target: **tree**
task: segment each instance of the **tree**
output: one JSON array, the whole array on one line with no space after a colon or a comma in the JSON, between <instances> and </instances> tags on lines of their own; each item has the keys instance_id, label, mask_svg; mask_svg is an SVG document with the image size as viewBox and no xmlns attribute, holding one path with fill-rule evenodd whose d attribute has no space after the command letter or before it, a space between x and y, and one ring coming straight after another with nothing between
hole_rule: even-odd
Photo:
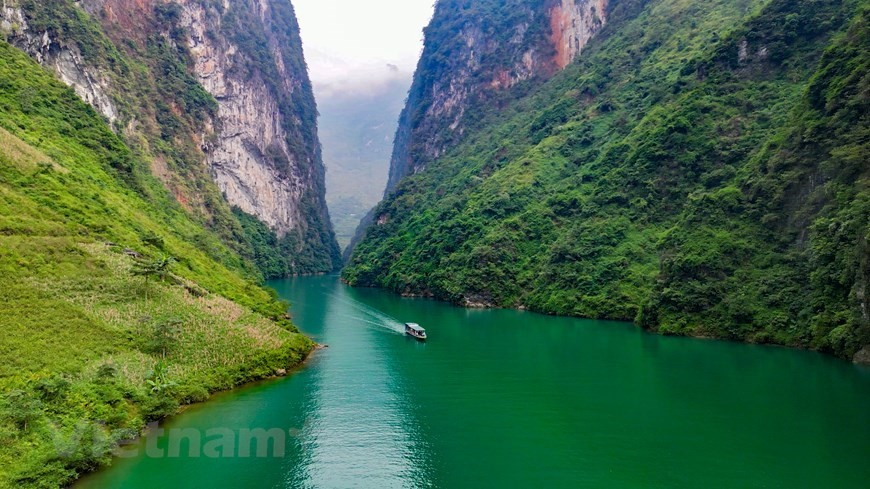
<instances>
[{"instance_id":1,"label":"tree","mask_svg":"<svg viewBox=\"0 0 870 489\"><path fill-rule=\"evenodd\" d=\"M160 279L162 283L167 277L171 276L171 268L175 261L173 257L164 254L162 257L152 260L137 260L132 268L131 273L135 276L141 276L144 278L146 287L145 292L147 300L147 289L150 278Z\"/></svg>"},{"instance_id":2,"label":"tree","mask_svg":"<svg viewBox=\"0 0 870 489\"><path fill-rule=\"evenodd\" d=\"M150 317L145 317L141 321L146 328L144 332L145 342L145 348L148 353L158 354L165 359L168 353L172 351L178 342L182 320L177 317L160 317L153 319Z\"/></svg>"},{"instance_id":3,"label":"tree","mask_svg":"<svg viewBox=\"0 0 870 489\"><path fill-rule=\"evenodd\" d=\"M43 413L43 403L26 392L21 390L13 390L5 395L4 417L10 420L20 430L26 432L31 424L40 418Z\"/></svg>"},{"instance_id":4,"label":"tree","mask_svg":"<svg viewBox=\"0 0 870 489\"><path fill-rule=\"evenodd\" d=\"M158 249L163 249L165 245L165 240L159 235L152 231L149 231L142 236L142 240L144 244L154 247Z\"/></svg>"}]
</instances>

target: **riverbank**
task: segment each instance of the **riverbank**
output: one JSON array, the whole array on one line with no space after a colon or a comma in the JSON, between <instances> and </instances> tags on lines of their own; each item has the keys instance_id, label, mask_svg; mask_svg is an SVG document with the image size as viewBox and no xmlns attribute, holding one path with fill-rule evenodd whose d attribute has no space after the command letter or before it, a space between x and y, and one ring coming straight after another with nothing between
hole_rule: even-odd
<instances>
[{"instance_id":1,"label":"riverbank","mask_svg":"<svg viewBox=\"0 0 870 489\"><path fill-rule=\"evenodd\" d=\"M700 325L690 328L684 328L674 329L660 326L650 327L641 323L635 318L605 315L601 317L590 317L579 314L575 315L548 311L533 305L516 304L511 307L504 307L497 304L490 298L479 295L461 295L457 298L442 297L426 288L421 292L416 293L406 290L393 290L383 287L364 285L355 285L342 278L341 283L353 287L384 290L405 298L418 298L439 301L455 306L471 310L504 309L519 311L527 311L551 316L591 320L596 320L630 322L639 328L654 334L701 339L722 340L748 344L776 346L792 349L811 351L831 356L848 361L857 365L870 366L870 344L865 345L849 358L839 355L829 349L815 347L797 341L791 342L777 342L772 336L760 333L755 335L740 337L728 336L717 334L715 330Z\"/></svg>"},{"instance_id":2,"label":"riverbank","mask_svg":"<svg viewBox=\"0 0 870 489\"><path fill-rule=\"evenodd\" d=\"M157 153L149 154L142 145L132 150L107 126L106 121L69 88L19 50L0 41L0 206L0 488L63 487L79 475L106 464L114 442L133 438L149 422L177 412L179 406L206 399L210 393L273 374L278 369L297 364L312 350L313 342L297 332L287 315L287 305L259 285L260 272L249 259L254 247L240 241L241 230L214 188L188 174L178 182L204 200L179 199L149 169L193 169L182 162L201 162L201 158L185 159L181 148L164 138ZM71 26L85 19L77 16Z\"/></svg>"},{"instance_id":3,"label":"riverbank","mask_svg":"<svg viewBox=\"0 0 870 489\"><path fill-rule=\"evenodd\" d=\"M134 261L124 253L102 243L72 244L67 256L91 265L91 276L81 277L79 267L59 266L74 273L32 274L24 281L0 279L0 297L4 306L0 347L10 358L0 369L0 447L0 488L39 487L64 487L82 475L110 464L112 448L120 441L136 438L147 424L179 413L182 407L207 400L211 394L288 372L302 364L316 348L314 342L298 332L286 318L273 319L187 281L181 284L156 281L147 282L129 273ZM6 247L10 238L0 238Z\"/></svg>"}]
</instances>

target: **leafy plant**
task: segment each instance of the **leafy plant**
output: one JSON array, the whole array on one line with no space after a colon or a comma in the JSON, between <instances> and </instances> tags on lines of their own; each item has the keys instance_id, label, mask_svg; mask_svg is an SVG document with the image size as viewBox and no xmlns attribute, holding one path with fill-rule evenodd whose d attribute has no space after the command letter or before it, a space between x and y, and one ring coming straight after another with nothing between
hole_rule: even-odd
<instances>
[{"instance_id":1,"label":"leafy plant","mask_svg":"<svg viewBox=\"0 0 870 489\"><path fill-rule=\"evenodd\" d=\"M168 366L165 361L162 360L157 362L153 368L148 374L145 380L147 385L152 393L159 394L165 393L176 387L178 384L169 378Z\"/></svg>"}]
</instances>

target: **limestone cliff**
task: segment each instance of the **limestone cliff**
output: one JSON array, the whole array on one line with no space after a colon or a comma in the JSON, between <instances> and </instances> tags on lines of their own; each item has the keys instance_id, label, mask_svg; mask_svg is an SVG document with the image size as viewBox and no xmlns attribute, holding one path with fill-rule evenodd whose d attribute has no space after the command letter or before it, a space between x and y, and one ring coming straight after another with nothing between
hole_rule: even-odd
<instances>
[{"instance_id":1,"label":"limestone cliff","mask_svg":"<svg viewBox=\"0 0 870 489\"><path fill-rule=\"evenodd\" d=\"M259 218L282 235L306 223L302 202L307 196L325 210L323 174L319 147L312 120L316 115L315 111L292 105L292 98L305 99L308 108L314 108L313 96L301 56L297 57L296 70L285 61L285 52L292 49L301 51L301 43L291 46L282 46L283 40L272 29L272 19L278 16L269 1L257 0L250 5L262 26L274 67L249 71L245 69L253 53L244 53L235 40L213 35L223 29L224 16L215 8L194 0L179 1L183 8L178 23L188 34L189 49L198 81L218 102L214 143L205 146L207 163L215 180L230 203ZM225 0L223 9L240 8Z\"/></svg>"},{"instance_id":2,"label":"limestone cliff","mask_svg":"<svg viewBox=\"0 0 870 489\"><path fill-rule=\"evenodd\" d=\"M15 0L4 0L0 17L0 29L20 48L44 66L55 72L62 81L75 90L78 95L105 117L112 125L117 119L117 110L109 94L112 90L109 80L100 72L91 68L84 60L78 46L74 43L66 43L62 40L53 37L49 31L35 32L29 26L26 14Z\"/></svg>"},{"instance_id":3,"label":"limestone cliff","mask_svg":"<svg viewBox=\"0 0 870 489\"><path fill-rule=\"evenodd\" d=\"M482 107L502 106L514 90L528 90L564 68L579 55L590 39L603 28L607 20L609 0L553 0L541 1L523 0L475 2L474 8L459 0L440 0L436 5L434 17L425 31L425 46L405 108L400 117L386 194L390 194L404 176L415 173L463 139L467 131L479 121Z\"/></svg>"},{"instance_id":4,"label":"limestone cliff","mask_svg":"<svg viewBox=\"0 0 870 489\"><path fill-rule=\"evenodd\" d=\"M578 56L589 41L605 24L607 17L608 0L563 0L550 8L551 36L550 40L556 51L555 63L560 69L564 68Z\"/></svg>"},{"instance_id":5,"label":"limestone cliff","mask_svg":"<svg viewBox=\"0 0 870 489\"><path fill-rule=\"evenodd\" d=\"M109 123L133 145L152 156L151 172L161 178L183 207L216 227L254 261L266 253L288 263L264 272L269 276L332 270L339 262L339 255L326 208L324 174L316 126L316 106L307 73L297 21L290 0L223 0L216 2L193 0L53 0L5 0L2 16L3 30L12 42L55 73L106 118ZM256 217L275 237L267 239L260 228L238 224L239 212Z\"/></svg>"}]
</instances>

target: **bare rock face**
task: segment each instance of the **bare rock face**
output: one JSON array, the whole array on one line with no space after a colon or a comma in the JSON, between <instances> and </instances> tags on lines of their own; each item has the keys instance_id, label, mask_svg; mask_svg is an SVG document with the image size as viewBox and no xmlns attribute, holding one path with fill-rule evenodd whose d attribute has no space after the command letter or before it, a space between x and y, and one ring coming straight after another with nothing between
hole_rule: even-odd
<instances>
[{"instance_id":1,"label":"bare rock face","mask_svg":"<svg viewBox=\"0 0 870 489\"><path fill-rule=\"evenodd\" d=\"M293 153L287 145L288 135L284 119L293 115L282 113L276 95L259 73L247 73L237 69L239 48L226 38L213 35L221 30L221 14L197 1L184 1L180 24L188 32L189 50L193 58L195 74L202 85L218 102L219 108L215 125L217 138L214 143L206 148L206 160L215 181L230 203L255 216L283 235L297 227L304 220L300 215L300 201L306 186L306 175L299 171L299 159L305 157ZM276 63L283 89L289 92L299 89L301 74L288 72L279 50L275 50ZM264 22L271 10L267 1L261 0L257 4L258 13ZM234 8L227 3L226 8Z\"/></svg>"},{"instance_id":2,"label":"bare rock face","mask_svg":"<svg viewBox=\"0 0 870 489\"><path fill-rule=\"evenodd\" d=\"M332 231L325 200L325 177L316 125L316 106L304 59L295 12L289 0L45 0L45 4L0 0L0 29L13 44L23 50L73 88L79 96L105 116L112 128L140 147L141 153L153 155L152 170L170 189L184 208L209 219L217 215L227 216L229 208L212 213L221 193L228 206L236 207L262 221L281 238L290 234L306 271L328 271L340 264L339 250ZM166 144L184 154L184 166L167 164ZM64 27L54 9L64 9L63 23L82 23L71 30ZM156 99L137 106L135 101L156 94ZM132 73L135 63L152 71ZM183 83L173 70L185 70ZM173 77L171 83L161 84L161 76ZM204 101L206 91L218 104ZM135 86L136 96L124 92ZM137 128L149 131L147 138ZM176 91L166 94L168 85Z\"/></svg>"},{"instance_id":3,"label":"bare rock face","mask_svg":"<svg viewBox=\"0 0 870 489\"><path fill-rule=\"evenodd\" d=\"M39 63L55 72L60 79L74 90L78 96L91 105L113 125L118 117L118 112L110 96L112 87L107 76L99 70L90 67L84 62L79 48L74 44L67 44L50 36L48 32L33 32L29 27L23 11L11 2L4 2L0 12L0 30L6 34L10 42L25 51Z\"/></svg>"},{"instance_id":4,"label":"bare rock face","mask_svg":"<svg viewBox=\"0 0 870 489\"><path fill-rule=\"evenodd\" d=\"M562 69L572 62L582 51L591 38L603 27L607 20L606 13L609 2L608 0L561 0L559 4L552 7L550 11L551 40L556 50L555 64Z\"/></svg>"},{"instance_id":5,"label":"bare rock face","mask_svg":"<svg viewBox=\"0 0 870 489\"><path fill-rule=\"evenodd\" d=\"M442 0L437 3L433 19L426 31L426 45L397 132L386 194L390 195L403 177L418 172L463 138L468 127L479 118L479 114L503 103L502 93L523 82L542 82L564 68L580 55L584 47L606 25L609 0L549 0L545 1L519 0L500 2L488 8L499 11L471 13L455 0ZM451 31L457 24L462 26L458 37ZM504 19L500 25L493 25L493 19Z\"/></svg>"},{"instance_id":6,"label":"bare rock face","mask_svg":"<svg viewBox=\"0 0 870 489\"><path fill-rule=\"evenodd\" d=\"M118 113L109 95L112 89L109 81L98 74L91 74L82 61L81 55L75 47L70 47L59 50L56 56L47 56L44 63L51 66L63 82L72 87L79 97L92 106L108 120L112 127L118 118ZM50 39L44 35L44 40L48 45L45 50L50 50Z\"/></svg>"}]
</instances>

